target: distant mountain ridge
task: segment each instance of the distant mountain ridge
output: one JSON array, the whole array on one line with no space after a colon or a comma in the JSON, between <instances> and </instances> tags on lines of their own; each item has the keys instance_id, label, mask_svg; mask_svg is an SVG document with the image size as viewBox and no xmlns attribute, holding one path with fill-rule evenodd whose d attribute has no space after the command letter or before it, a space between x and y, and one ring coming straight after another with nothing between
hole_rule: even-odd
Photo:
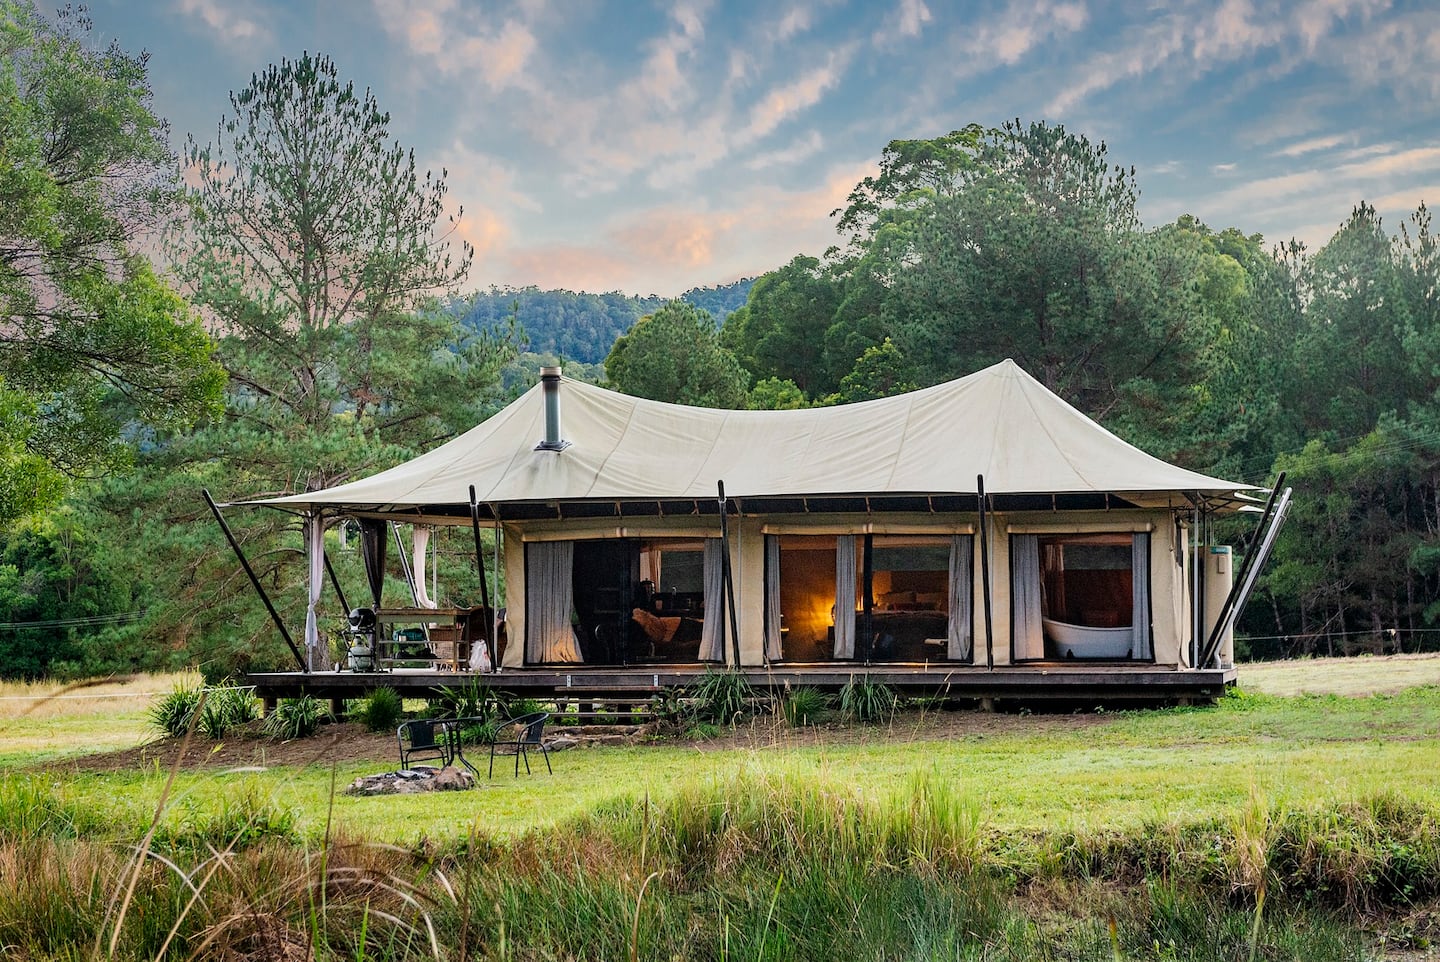
<instances>
[{"instance_id":1,"label":"distant mountain ridge","mask_svg":"<svg viewBox=\"0 0 1440 962\"><path fill-rule=\"evenodd\" d=\"M640 297L616 292L598 294L560 290L543 290L533 286L518 288L492 286L467 298L462 323L476 330L489 330L504 326L513 312L526 333L530 353L549 354L590 364L603 362L617 337L627 331L638 319L657 310L670 299L657 296ZM746 278L727 285L693 288L678 297L710 313L719 326L732 311L745 304L754 278Z\"/></svg>"}]
</instances>

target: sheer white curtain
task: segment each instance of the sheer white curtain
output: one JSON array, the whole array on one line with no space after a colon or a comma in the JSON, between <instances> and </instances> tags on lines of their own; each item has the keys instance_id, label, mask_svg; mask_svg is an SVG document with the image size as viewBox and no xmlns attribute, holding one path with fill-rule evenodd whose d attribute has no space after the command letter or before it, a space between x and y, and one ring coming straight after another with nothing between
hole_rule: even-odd
<instances>
[{"instance_id":1,"label":"sheer white curtain","mask_svg":"<svg viewBox=\"0 0 1440 962\"><path fill-rule=\"evenodd\" d=\"M413 569L416 588L416 597L417 607L426 608L438 608L437 603L428 596L427 579L433 567L428 563L427 553L432 532L428 526L415 525L412 530L413 550Z\"/></svg>"},{"instance_id":2,"label":"sheer white curtain","mask_svg":"<svg viewBox=\"0 0 1440 962\"><path fill-rule=\"evenodd\" d=\"M856 619L855 615L856 593L856 537L852 536L837 536L836 559L836 592L834 611L834 640L833 657L839 659L852 659L855 653Z\"/></svg>"},{"instance_id":3,"label":"sheer white curtain","mask_svg":"<svg viewBox=\"0 0 1440 962\"><path fill-rule=\"evenodd\" d=\"M780 545L778 536L769 535L765 537L765 651L767 660L774 661L783 658L782 637L782 626L780 590Z\"/></svg>"},{"instance_id":4,"label":"sheer white curtain","mask_svg":"<svg viewBox=\"0 0 1440 962\"><path fill-rule=\"evenodd\" d=\"M1044 643L1042 617L1040 554L1038 537L1034 535L1012 535L1010 544L1011 554L1013 651L1015 660L1038 659L1044 657Z\"/></svg>"},{"instance_id":5,"label":"sheer white curtain","mask_svg":"<svg viewBox=\"0 0 1440 962\"><path fill-rule=\"evenodd\" d=\"M569 541L532 542L525 546L526 566L525 600L526 604L526 659L528 663L578 663L583 661L572 626L574 542Z\"/></svg>"},{"instance_id":6,"label":"sheer white curtain","mask_svg":"<svg viewBox=\"0 0 1440 962\"><path fill-rule=\"evenodd\" d=\"M306 518L303 524L309 568L308 573L308 597L304 632L307 664L311 670L327 669L332 666L323 663L326 655L321 651L318 625L317 606L322 593L324 581L324 525L322 519L313 515Z\"/></svg>"},{"instance_id":7,"label":"sheer white curtain","mask_svg":"<svg viewBox=\"0 0 1440 962\"><path fill-rule=\"evenodd\" d=\"M703 661L725 661L725 646L724 613L725 597L723 579L723 558L721 541L717 538L705 539L703 555L704 613L699 657Z\"/></svg>"},{"instance_id":8,"label":"sheer white curtain","mask_svg":"<svg viewBox=\"0 0 1440 962\"><path fill-rule=\"evenodd\" d=\"M966 535L952 536L949 564L947 658L954 660L969 661L973 652L972 600L973 596L973 537Z\"/></svg>"},{"instance_id":9,"label":"sheer white curtain","mask_svg":"<svg viewBox=\"0 0 1440 962\"><path fill-rule=\"evenodd\" d=\"M1133 604L1132 619L1133 633L1132 658L1146 660L1153 658L1151 630L1150 571L1149 567L1150 533L1135 533L1132 542L1132 600Z\"/></svg>"}]
</instances>

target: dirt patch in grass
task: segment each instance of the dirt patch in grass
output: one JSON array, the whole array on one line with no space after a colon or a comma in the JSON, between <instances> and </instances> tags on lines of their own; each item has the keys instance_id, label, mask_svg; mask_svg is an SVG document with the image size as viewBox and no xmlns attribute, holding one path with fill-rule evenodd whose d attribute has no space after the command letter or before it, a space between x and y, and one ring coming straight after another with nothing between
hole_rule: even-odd
<instances>
[{"instance_id":1,"label":"dirt patch in grass","mask_svg":"<svg viewBox=\"0 0 1440 962\"><path fill-rule=\"evenodd\" d=\"M744 749L754 750L917 741L980 739L1020 734L1033 735L1081 730L1104 724L1114 717L1106 714L1028 715L946 710L901 712L884 724L848 725L835 722L795 729L767 715L711 738L690 738L680 735L658 737L638 745L690 745L701 751ZM315 737L282 742L273 741L260 732L258 721L235 731L222 740L213 742L198 735L192 737L181 767L186 770L262 767L297 767L373 761L399 764L394 734L368 732L359 724L348 722L325 725ZM46 766L54 771L108 772L171 768L182 745L179 739L163 738L130 749L83 756ZM565 725L547 729L547 735L567 733ZM480 754L483 749L471 749L467 754Z\"/></svg>"},{"instance_id":2,"label":"dirt patch in grass","mask_svg":"<svg viewBox=\"0 0 1440 962\"><path fill-rule=\"evenodd\" d=\"M835 745L892 744L909 742L978 740L991 737L1046 735L1088 729L1112 721L1115 715L1103 713L1042 714L946 710L898 712L889 722L873 724L846 724L836 721L796 728L767 715L732 729L725 729L716 737L705 739L676 739L681 742L691 742L699 750L715 750L814 747Z\"/></svg>"},{"instance_id":3,"label":"dirt patch in grass","mask_svg":"<svg viewBox=\"0 0 1440 962\"><path fill-rule=\"evenodd\" d=\"M297 767L387 759L398 765L397 743L393 733L372 733L355 723L338 723L324 726L314 737L289 741L274 741L259 731L260 722L255 722L233 732L224 739L215 742L197 735L191 738L181 766L186 770L255 767ZM48 766L53 771L109 772L159 768L165 771L174 765L182 744L181 739L161 738L131 749L85 756Z\"/></svg>"}]
</instances>

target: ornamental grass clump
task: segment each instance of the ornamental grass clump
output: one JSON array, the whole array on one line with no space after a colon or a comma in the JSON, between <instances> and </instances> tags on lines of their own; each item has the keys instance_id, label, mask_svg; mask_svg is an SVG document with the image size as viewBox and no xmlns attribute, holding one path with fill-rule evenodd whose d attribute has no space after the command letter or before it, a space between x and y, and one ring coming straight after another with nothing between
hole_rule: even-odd
<instances>
[{"instance_id":1,"label":"ornamental grass clump","mask_svg":"<svg viewBox=\"0 0 1440 962\"><path fill-rule=\"evenodd\" d=\"M163 734L173 737L183 736L188 729L204 694L203 687L189 687L177 686L159 700L149 711L149 724Z\"/></svg>"},{"instance_id":2,"label":"ornamental grass clump","mask_svg":"<svg viewBox=\"0 0 1440 962\"><path fill-rule=\"evenodd\" d=\"M321 701L308 694L298 698L281 700L275 709L265 721L264 729L266 734L276 740L290 740L312 736L320 725L330 714L328 707Z\"/></svg>"},{"instance_id":3,"label":"ornamental grass clump","mask_svg":"<svg viewBox=\"0 0 1440 962\"><path fill-rule=\"evenodd\" d=\"M395 732L404 714L403 700L395 688L381 687L373 690L366 698L359 700L348 714L352 719L358 722L368 731L376 733L387 732Z\"/></svg>"},{"instance_id":4,"label":"ornamental grass clump","mask_svg":"<svg viewBox=\"0 0 1440 962\"><path fill-rule=\"evenodd\" d=\"M697 720L719 725L734 725L751 715L761 697L744 673L733 669L719 671L708 669L693 689L693 706Z\"/></svg>"},{"instance_id":5,"label":"ornamental grass clump","mask_svg":"<svg viewBox=\"0 0 1440 962\"><path fill-rule=\"evenodd\" d=\"M816 688L807 686L802 686L785 692L780 704L782 714L787 724L793 727L802 727L816 724L822 716L830 710L833 700L830 696Z\"/></svg>"},{"instance_id":6,"label":"ornamental grass clump","mask_svg":"<svg viewBox=\"0 0 1440 962\"><path fill-rule=\"evenodd\" d=\"M894 689L882 682L877 681L868 675L852 675L849 680L841 689L839 697L841 717L848 722L866 723L880 721L891 717L899 706L899 698Z\"/></svg>"}]
</instances>

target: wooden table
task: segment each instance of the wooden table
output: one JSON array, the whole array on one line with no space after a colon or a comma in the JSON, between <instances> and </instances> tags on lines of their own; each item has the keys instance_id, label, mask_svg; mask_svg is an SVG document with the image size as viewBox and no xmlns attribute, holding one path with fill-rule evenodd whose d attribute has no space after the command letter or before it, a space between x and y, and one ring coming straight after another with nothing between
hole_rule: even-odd
<instances>
[{"instance_id":1,"label":"wooden table","mask_svg":"<svg viewBox=\"0 0 1440 962\"><path fill-rule=\"evenodd\" d=\"M464 625L472 609L453 607L423 608L419 607L397 608L381 608L376 610L377 664L421 660L396 657L398 645L393 636L396 625L420 625L425 629L427 641L433 652L436 641L450 645L450 656L434 659L456 671L469 669L470 641L465 637ZM392 653L387 657L384 653L388 647Z\"/></svg>"}]
</instances>

